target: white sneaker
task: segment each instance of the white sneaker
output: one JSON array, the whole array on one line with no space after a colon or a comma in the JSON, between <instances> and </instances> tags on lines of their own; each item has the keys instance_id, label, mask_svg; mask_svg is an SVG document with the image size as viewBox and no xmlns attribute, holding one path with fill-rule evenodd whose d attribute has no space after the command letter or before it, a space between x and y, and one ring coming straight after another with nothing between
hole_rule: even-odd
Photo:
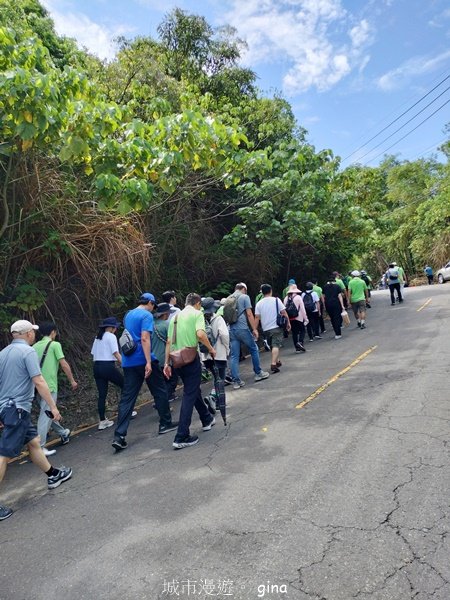
<instances>
[{"instance_id":1,"label":"white sneaker","mask_svg":"<svg viewBox=\"0 0 450 600\"><path fill-rule=\"evenodd\" d=\"M134 410L132 412L131 419L134 419L138 414L138 412Z\"/></svg>"},{"instance_id":2,"label":"white sneaker","mask_svg":"<svg viewBox=\"0 0 450 600\"><path fill-rule=\"evenodd\" d=\"M340 335L335 335L335 339L341 339L342 336Z\"/></svg>"},{"instance_id":3,"label":"white sneaker","mask_svg":"<svg viewBox=\"0 0 450 600\"><path fill-rule=\"evenodd\" d=\"M55 449L48 449L44 447L42 449L45 456L51 456L57 453Z\"/></svg>"},{"instance_id":4,"label":"white sneaker","mask_svg":"<svg viewBox=\"0 0 450 600\"><path fill-rule=\"evenodd\" d=\"M254 381L257 382L266 379L269 377L269 373L268 372L260 371L260 373L256 375L255 374Z\"/></svg>"},{"instance_id":5,"label":"white sneaker","mask_svg":"<svg viewBox=\"0 0 450 600\"><path fill-rule=\"evenodd\" d=\"M114 425L114 422L108 419L106 419L104 420L99 422L98 426L98 430L103 430L110 427Z\"/></svg>"}]
</instances>

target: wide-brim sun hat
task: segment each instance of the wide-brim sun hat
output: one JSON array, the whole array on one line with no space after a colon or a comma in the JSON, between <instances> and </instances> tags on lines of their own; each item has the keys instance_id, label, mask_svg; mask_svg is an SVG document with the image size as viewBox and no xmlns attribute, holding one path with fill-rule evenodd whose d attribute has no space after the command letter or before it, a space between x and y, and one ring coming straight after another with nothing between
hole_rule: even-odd
<instances>
[{"instance_id":1,"label":"wide-brim sun hat","mask_svg":"<svg viewBox=\"0 0 450 600\"><path fill-rule=\"evenodd\" d=\"M171 312L171 305L168 303L163 303L165 302L158 304L156 308L156 312L155 314L159 316L160 315L166 314Z\"/></svg>"},{"instance_id":2,"label":"wide-brim sun hat","mask_svg":"<svg viewBox=\"0 0 450 600\"><path fill-rule=\"evenodd\" d=\"M110 317L103 319L99 326L99 328L103 328L112 327L116 328L120 327L121 323L122 322L118 321L115 317Z\"/></svg>"},{"instance_id":3,"label":"wide-brim sun hat","mask_svg":"<svg viewBox=\"0 0 450 600\"><path fill-rule=\"evenodd\" d=\"M301 293L301 290L298 289L297 285L290 285L287 293Z\"/></svg>"},{"instance_id":4,"label":"wide-brim sun hat","mask_svg":"<svg viewBox=\"0 0 450 600\"><path fill-rule=\"evenodd\" d=\"M201 302L204 313L215 313L217 309L220 305L220 301L216 301L214 298L210 297L204 297Z\"/></svg>"}]
</instances>

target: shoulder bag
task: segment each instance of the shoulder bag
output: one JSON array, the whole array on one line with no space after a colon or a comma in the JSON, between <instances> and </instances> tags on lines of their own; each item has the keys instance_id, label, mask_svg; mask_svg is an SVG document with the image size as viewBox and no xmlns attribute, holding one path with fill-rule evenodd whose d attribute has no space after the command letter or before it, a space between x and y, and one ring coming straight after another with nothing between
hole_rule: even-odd
<instances>
[{"instance_id":1,"label":"shoulder bag","mask_svg":"<svg viewBox=\"0 0 450 600\"><path fill-rule=\"evenodd\" d=\"M169 355L172 367L176 369L180 368L192 363L198 355L198 351L197 346L193 347L184 347L177 350L171 351ZM172 339L172 344L176 344L177 327L178 313L174 319L174 325Z\"/></svg>"}]
</instances>

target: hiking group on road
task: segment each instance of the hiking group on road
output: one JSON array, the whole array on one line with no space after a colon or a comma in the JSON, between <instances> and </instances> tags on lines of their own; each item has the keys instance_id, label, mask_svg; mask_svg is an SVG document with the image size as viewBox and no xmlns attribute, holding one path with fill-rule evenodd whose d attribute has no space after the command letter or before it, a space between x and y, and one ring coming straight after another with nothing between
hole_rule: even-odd
<instances>
[{"instance_id":1,"label":"hiking group on road","mask_svg":"<svg viewBox=\"0 0 450 600\"><path fill-rule=\"evenodd\" d=\"M316 282L307 282L303 292L291 278L281 297L274 296L272 286L264 283L256 299L254 314L245 282L236 283L234 292L221 301L189 292L183 309L178 308L174 290L165 292L159 305L151 292L141 294L136 307L125 314L122 334L118 340L116 334L121 324L115 317L103 318L92 346L93 372L98 392L99 431L115 426L112 446L118 453L128 448L127 435L131 419L136 416L135 404L144 381L152 395L159 418L158 435L175 432L172 446L176 451L197 444L200 439L190 431L194 407L199 416L203 432L207 432L215 425L218 406L225 422L225 384L237 391L245 385L239 373L243 347L247 348L251 358L255 382L263 381L281 370L280 350L291 332L295 352L306 353L304 342L306 334L311 342L322 339L325 329L324 315L326 310L337 341L342 338L342 327L350 322L346 308L352 308L359 329L366 329L366 310L370 305L371 280L365 272L355 270L344 278L334 271L322 289ZM71 432L60 424L61 416L57 408L58 372L60 366L74 391L78 387L60 342L56 341L57 328L54 323L33 324L26 320L19 320L11 325L12 342L0 352L0 483L3 478L9 461L19 456L26 445L31 460L47 477L48 489L54 489L72 477L72 469L67 467L54 468L47 459L57 451L45 447L50 428L60 437L62 446L69 442ZM406 280L403 269L392 262L384 276L389 287L391 302L395 304L395 292L399 302L403 302L401 288ZM121 390L116 423L106 416L106 399L110 382ZM184 384L178 421L173 421L170 407L179 379ZM271 353L270 372L261 369L259 340L261 328L264 348ZM202 397L201 386L205 369L213 374L214 388L206 398ZM40 406L37 429L31 422L31 408L34 397ZM10 517L13 509L0 505L0 521ZM35 344L37 329L43 338Z\"/></svg>"}]
</instances>

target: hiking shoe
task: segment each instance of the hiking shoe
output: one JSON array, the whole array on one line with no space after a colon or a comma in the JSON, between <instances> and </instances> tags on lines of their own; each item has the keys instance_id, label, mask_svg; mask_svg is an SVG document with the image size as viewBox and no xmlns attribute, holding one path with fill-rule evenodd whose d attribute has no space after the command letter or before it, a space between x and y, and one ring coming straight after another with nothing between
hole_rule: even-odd
<instances>
[{"instance_id":1,"label":"hiking shoe","mask_svg":"<svg viewBox=\"0 0 450 600\"><path fill-rule=\"evenodd\" d=\"M55 449L48 449L44 447L42 449L44 454L46 457L51 456L57 453Z\"/></svg>"},{"instance_id":2,"label":"hiking shoe","mask_svg":"<svg viewBox=\"0 0 450 600\"><path fill-rule=\"evenodd\" d=\"M159 430L158 432L160 435L163 434L176 430L178 427L178 422L172 422L171 424L167 425L159 426Z\"/></svg>"},{"instance_id":3,"label":"hiking shoe","mask_svg":"<svg viewBox=\"0 0 450 600\"><path fill-rule=\"evenodd\" d=\"M234 383L233 381L233 386L232 386L234 390L240 389L240 388L245 386L245 382L241 381L235 381Z\"/></svg>"},{"instance_id":4,"label":"hiking shoe","mask_svg":"<svg viewBox=\"0 0 450 600\"><path fill-rule=\"evenodd\" d=\"M271 365L271 372L274 373L279 373L280 371L280 369L275 365Z\"/></svg>"},{"instance_id":5,"label":"hiking shoe","mask_svg":"<svg viewBox=\"0 0 450 600\"><path fill-rule=\"evenodd\" d=\"M211 429L216 423L216 421L214 417L212 417L212 419L207 425L203 425L202 428L203 431L207 431L211 430Z\"/></svg>"},{"instance_id":6,"label":"hiking shoe","mask_svg":"<svg viewBox=\"0 0 450 600\"><path fill-rule=\"evenodd\" d=\"M112 447L116 449L118 452L123 450L127 448L128 445L124 437L120 437L113 440Z\"/></svg>"},{"instance_id":7,"label":"hiking shoe","mask_svg":"<svg viewBox=\"0 0 450 600\"><path fill-rule=\"evenodd\" d=\"M7 519L9 517L13 514L13 510L7 507L0 505L0 521L3 520Z\"/></svg>"},{"instance_id":8,"label":"hiking shoe","mask_svg":"<svg viewBox=\"0 0 450 600\"><path fill-rule=\"evenodd\" d=\"M100 421L98 425L98 430L103 430L108 428L114 425L114 421L107 419Z\"/></svg>"},{"instance_id":9,"label":"hiking shoe","mask_svg":"<svg viewBox=\"0 0 450 600\"><path fill-rule=\"evenodd\" d=\"M259 372L261 373L256 374L254 378L254 381L257 382L268 378L269 376L269 372L261 371Z\"/></svg>"},{"instance_id":10,"label":"hiking shoe","mask_svg":"<svg viewBox=\"0 0 450 600\"><path fill-rule=\"evenodd\" d=\"M314 338L317 339L321 339L323 338L319 335L315 335Z\"/></svg>"},{"instance_id":11,"label":"hiking shoe","mask_svg":"<svg viewBox=\"0 0 450 600\"><path fill-rule=\"evenodd\" d=\"M48 477L48 489L54 489L58 487L65 481L72 477L72 469L62 466L58 468L58 472L55 476Z\"/></svg>"},{"instance_id":12,"label":"hiking shoe","mask_svg":"<svg viewBox=\"0 0 450 600\"><path fill-rule=\"evenodd\" d=\"M61 438L61 445L65 445L69 443L70 439L71 430L69 429L65 429L64 433L65 434L60 436Z\"/></svg>"},{"instance_id":13,"label":"hiking shoe","mask_svg":"<svg viewBox=\"0 0 450 600\"><path fill-rule=\"evenodd\" d=\"M300 343L296 345L296 352L306 352L306 350L303 344Z\"/></svg>"},{"instance_id":14,"label":"hiking shoe","mask_svg":"<svg viewBox=\"0 0 450 600\"><path fill-rule=\"evenodd\" d=\"M343 337L340 335L335 335L335 339L340 339Z\"/></svg>"},{"instance_id":15,"label":"hiking shoe","mask_svg":"<svg viewBox=\"0 0 450 600\"><path fill-rule=\"evenodd\" d=\"M178 439L178 441L176 437L172 445L175 450L183 449L184 448L195 445L199 442L199 440L198 436L188 436L190 435Z\"/></svg>"}]
</instances>

